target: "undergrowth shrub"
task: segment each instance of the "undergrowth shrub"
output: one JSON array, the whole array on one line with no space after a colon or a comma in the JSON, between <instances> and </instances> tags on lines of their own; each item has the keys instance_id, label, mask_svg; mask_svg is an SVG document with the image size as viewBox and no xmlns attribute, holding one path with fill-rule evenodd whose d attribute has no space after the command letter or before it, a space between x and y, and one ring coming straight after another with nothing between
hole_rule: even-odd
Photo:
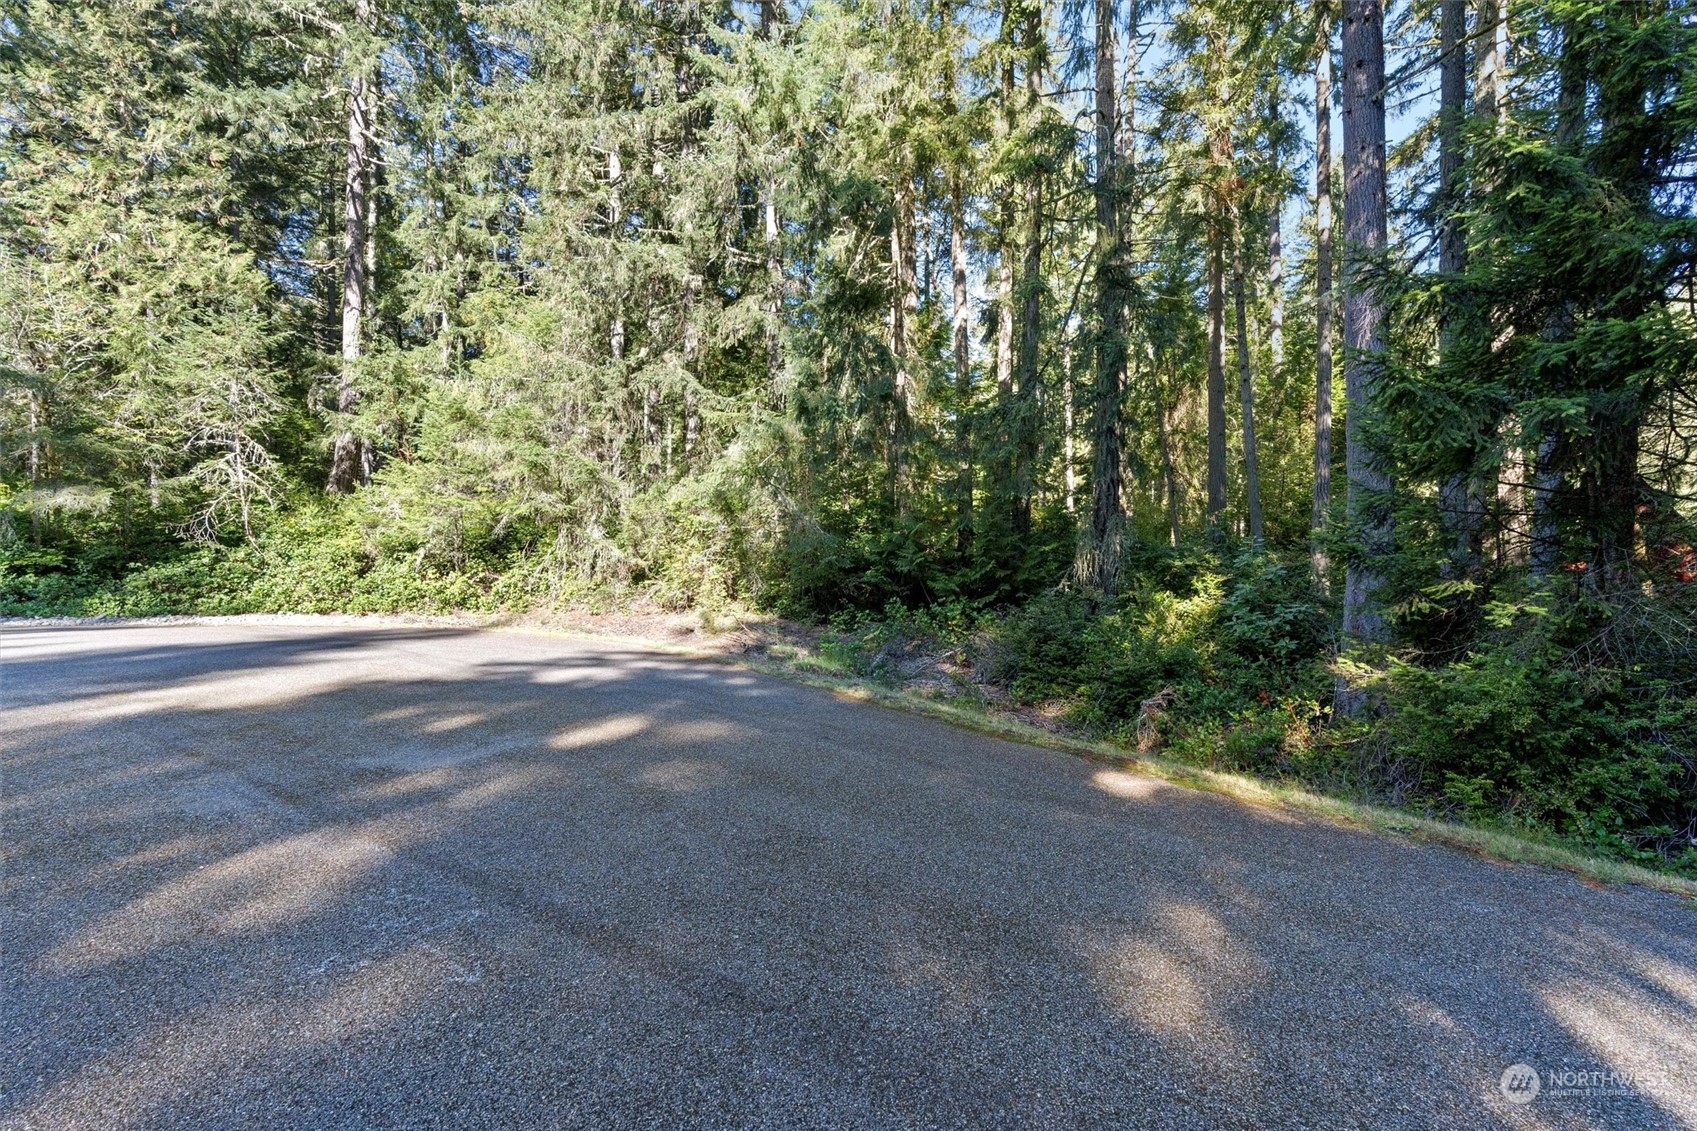
<instances>
[{"instance_id":1,"label":"undergrowth shrub","mask_svg":"<svg viewBox=\"0 0 1697 1131\"><path fill-rule=\"evenodd\" d=\"M982 627L993 619L972 601L956 600L909 608L892 599L877 613L855 610L842 610L829 619L826 631L821 635L819 650L826 667L836 672L889 681L906 679L933 663L937 652L951 650L958 652L976 650Z\"/></svg>"},{"instance_id":2,"label":"undergrowth shrub","mask_svg":"<svg viewBox=\"0 0 1697 1131\"><path fill-rule=\"evenodd\" d=\"M1007 614L994 628L994 673L1021 702L1060 701L1070 721L1092 732L1148 747L1159 742L1172 754L1204 765L1261 770L1278 764L1292 752L1306 750L1324 691L1325 612L1303 565L1264 553L1245 553L1224 563L1207 554L1144 554L1134 584L1114 602L1097 607L1086 594L1056 589Z\"/></svg>"},{"instance_id":3,"label":"undergrowth shrub","mask_svg":"<svg viewBox=\"0 0 1697 1131\"><path fill-rule=\"evenodd\" d=\"M1626 662L1599 643L1621 628L1620 619L1646 615L1632 604L1603 608L1593 601L1560 605L1547 601L1498 614L1499 631L1463 660L1429 665L1394 657L1364 681L1382 705L1375 727L1389 746L1405 753L1414 771L1413 799L1435 814L1526 828L1652 865L1697 869L1697 681L1675 650L1650 663ZM1663 606L1648 612L1663 618L1669 611ZM1648 645L1635 639L1629 646L1637 652Z\"/></svg>"}]
</instances>

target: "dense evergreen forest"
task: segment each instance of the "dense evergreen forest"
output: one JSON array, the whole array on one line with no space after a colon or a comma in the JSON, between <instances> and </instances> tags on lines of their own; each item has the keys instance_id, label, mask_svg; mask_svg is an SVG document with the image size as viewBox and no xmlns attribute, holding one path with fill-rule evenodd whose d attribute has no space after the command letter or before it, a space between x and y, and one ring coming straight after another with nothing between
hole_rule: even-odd
<instances>
[{"instance_id":1,"label":"dense evergreen forest","mask_svg":"<svg viewBox=\"0 0 1697 1131\"><path fill-rule=\"evenodd\" d=\"M0 610L11 614L516 609L588 603L766 611L830 625L837 654L875 674L893 635L962 642L1013 700L1183 758L1531 831L1665 868L1697 868L1697 8L1690 0L1065 0L901 0L9 0L0 7Z\"/></svg>"}]
</instances>

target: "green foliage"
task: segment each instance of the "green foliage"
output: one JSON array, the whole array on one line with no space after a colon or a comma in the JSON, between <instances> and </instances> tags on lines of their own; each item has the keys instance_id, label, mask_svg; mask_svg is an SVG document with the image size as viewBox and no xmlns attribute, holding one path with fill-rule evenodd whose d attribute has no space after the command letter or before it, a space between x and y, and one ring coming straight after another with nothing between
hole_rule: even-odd
<instances>
[{"instance_id":1,"label":"green foliage","mask_svg":"<svg viewBox=\"0 0 1697 1131\"><path fill-rule=\"evenodd\" d=\"M1462 662L1429 669L1394 660L1378 684L1388 708L1383 727L1390 740L1413 754L1418 766L1417 795L1432 806L1472 818L1502 820L1588 842L1594 847L1649 859L1657 854L1643 842L1656 839L1664 821L1679 815L1681 777L1687 774L1693 737L1691 698L1648 700L1616 682L1588 688L1576 671L1555 665L1546 657L1489 651ZM1686 797L1684 819L1693 817Z\"/></svg>"},{"instance_id":2,"label":"green foliage","mask_svg":"<svg viewBox=\"0 0 1697 1131\"><path fill-rule=\"evenodd\" d=\"M1236 654L1254 662L1292 663L1317 654L1329 639L1330 619L1316 592L1305 562L1263 554L1249 553L1234 561L1232 583L1221 604L1224 631Z\"/></svg>"},{"instance_id":3,"label":"green foliage","mask_svg":"<svg viewBox=\"0 0 1697 1131\"><path fill-rule=\"evenodd\" d=\"M1215 673L1221 645L1221 578L1202 574L1187 594L1152 588L1124 596L1113 610L1093 616L1083 598L1070 592L1034 602L1012 618L1000 638L1007 655L1002 668L1015 694L1029 700L1068 698L1076 701L1075 711L1081 720L1114 729L1135 718L1140 703L1175 682L1205 684Z\"/></svg>"},{"instance_id":4,"label":"green foliage","mask_svg":"<svg viewBox=\"0 0 1697 1131\"><path fill-rule=\"evenodd\" d=\"M1110 608L1098 608L1083 594L1057 589L1000 619L994 630L994 672L1022 702L1061 702L1074 722L1098 732L1148 743L1150 728L1203 764L1265 769L1280 758L1292 720L1306 728L1320 699L1322 609L1301 565L1249 552L1224 565L1206 556L1176 555L1151 560L1149 573Z\"/></svg>"},{"instance_id":5,"label":"green foliage","mask_svg":"<svg viewBox=\"0 0 1697 1131\"><path fill-rule=\"evenodd\" d=\"M1424 760L1429 768L1421 785L1427 795L1444 797L1480 816L1505 806L1543 815L1560 805L1555 790L1571 776L1575 752L1594 747L1597 734L1573 672L1551 671L1546 662L1517 660L1500 654L1430 670L1395 660L1386 675L1386 690L1394 708L1389 730Z\"/></svg>"},{"instance_id":6,"label":"green foliage","mask_svg":"<svg viewBox=\"0 0 1697 1131\"><path fill-rule=\"evenodd\" d=\"M928 668L938 652L964 656L978 647L982 631L995 620L975 603L957 600L910 608L892 599L880 611L844 610L832 616L820 638L819 651L829 670L885 681L900 681Z\"/></svg>"}]
</instances>

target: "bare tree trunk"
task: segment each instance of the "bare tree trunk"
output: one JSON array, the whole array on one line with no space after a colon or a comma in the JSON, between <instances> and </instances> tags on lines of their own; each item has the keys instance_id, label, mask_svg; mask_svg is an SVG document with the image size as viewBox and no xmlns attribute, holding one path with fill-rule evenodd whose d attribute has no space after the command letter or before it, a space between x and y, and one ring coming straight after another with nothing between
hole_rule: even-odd
<instances>
[{"instance_id":1,"label":"bare tree trunk","mask_svg":"<svg viewBox=\"0 0 1697 1131\"><path fill-rule=\"evenodd\" d=\"M781 345L781 334L784 305L784 282L780 253L780 224L776 202L776 177L769 173L764 183L762 204L768 297L766 308L767 320L764 334L768 377L768 397L775 409L783 404L783 359Z\"/></svg>"},{"instance_id":2,"label":"bare tree trunk","mask_svg":"<svg viewBox=\"0 0 1697 1131\"><path fill-rule=\"evenodd\" d=\"M784 282L780 253L780 225L776 202L776 177L769 173L762 187L762 204L768 297L766 311L765 343L768 378L768 396L774 407L782 406L783 398L783 359L781 345L784 293Z\"/></svg>"},{"instance_id":3,"label":"bare tree trunk","mask_svg":"<svg viewBox=\"0 0 1697 1131\"><path fill-rule=\"evenodd\" d=\"M1474 61L1474 106L1476 117L1501 121L1507 109L1503 94L1503 85L1506 80L1506 55L1507 41L1506 0L1475 0Z\"/></svg>"},{"instance_id":4,"label":"bare tree trunk","mask_svg":"<svg viewBox=\"0 0 1697 1131\"><path fill-rule=\"evenodd\" d=\"M42 446L40 436L42 424L41 396L34 388L27 391L27 412L30 437L27 458L28 475L32 491L37 488L41 474L42 464Z\"/></svg>"},{"instance_id":5,"label":"bare tree trunk","mask_svg":"<svg viewBox=\"0 0 1697 1131\"><path fill-rule=\"evenodd\" d=\"M27 393L29 440L27 462L31 491L38 489L43 467L41 433L44 421L43 398L38 390L32 388ZM30 510L32 541L39 546L41 539L40 509L32 506ZM150 482L153 509L157 510L159 505L159 495L156 485L156 476L150 467Z\"/></svg>"},{"instance_id":6,"label":"bare tree trunk","mask_svg":"<svg viewBox=\"0 0 1697 1131\"><path fill-rule=\"evenodd\" d=\"M970 347L970 320L965 223L965 201L959 173L951 179L950 252L952 295L952 345L956 399L957 516L957 551L963 555L969 550L973 539L973 488Z\"/></svg>"},{"instance_id":7,"label":"bare tree trunk","mask_svg":"<svg viewBox=\"0 0 1697 1131\"><path fill-rule=\"evenodd\" d=\"M903 265L903 290L904 324L907 336L903 352L911 359L915 352L915 336L918 331L920 303L920 279L929 280L933 265L927 260L925 274L919 272L919 252L923 242L921 237L926 228L926 214L910 180L904 201L906 212L906 255ZM910 368L908 376L909 396L914 392L914 377ZM922 178L919 182L922 192L926 183Z\"/></svg>"},{"instance_id":8,"label":"bare tree trunk","mask_svg":"<svg viewBox=\"0 0 1697 1131\"><path fill-rule=\"evenodd\" d=\"M1075 445L1076 423L1075 388L1073 368L1072 340L1069 332L1063 334L1062 345L1063 408L1064 416L1063 456L1064 462L1064 502L1066 513L1071 515L1076 513L1076 456Z\"/></svg>"},{"instance_id":9,"label":"bare tree trunk","mask_svg":"<svg viewBox=\"0 0 1697 1131\"><path fill-rule=\"evenodd\" d=\"M1118 213L1118 108L1114 0L1095 0L1095 36L1096 200L1099 250L1096 267L1098 333L1092 427L1093 457L1090 521L1079 563L1080 580L1098 593L1111 597L1117 584L1124 514L1121 496L1123 439L1121 417L1126 347L1123 319L1126 306L1122 276L1124 269Z\"/></svg>"},{"instance_id":10,"label":"bare tree trunk","mask_svg":"<svg viewBox=\"0 0 1697 1131\"><path fill-rule=\"evenodd\" d=\"M1034 174L1024 195L1031 230L1025 241L1025 262L1020 273L1020 350L1015 367L1015 420L1013 424L1013 531L1023 534L1032 528L1032 465L1037 456L1037 343L1041 331L1042 305L1042 190Z\"/></svg>"},{"instance_id":11,"label":"bare tree trunk","mask_svg":"<svg viewBox=\"0 0 1697 1131\"><path fill-rule=\"evenodd\" d=\"M1440 105L1438 125L1440 214L1439 273L1454 278L1466 268L1466 248L1461 216L1463 186L1461 178L1463 162L1461 131L1465 115L1466 85L1466 0L1440 0ZM1468 467L1445 478L1439 489L1440 514L1451 543L1446 570L1452 576L1467 577L1476 571L1479 555L1478 536L1481 507L1476 471L1477 453L1467 455ZM1456 311L1445 311L1440 334L1440 363L1453 357L1461 331Z\"/></svg>"},{"instance_id":12,"label":"bare tree trunk","mask_svg":"<svg viewBox=\"0 0 1697 1131\"><path fill-rule=\"evenodd\" d=\"M997 250L995 366L999 405L1004 415L1004 428L1011 414L1011 398L1013 393L1015 276L1014 269L1014 238L1015 220L1010 192L1004 189L998 217L998 246ZM1001 34L1006 50L1000 74L1000 101L996 131L1004 145L1012 135L1015 82L1013 55L1015 37L1012 5L1004 3Z\"/></svg>"},{"instance_id":13,"label":"bare tree trunk","mask_svg":"<svg viewBox=\"0 0 1697 1131\"><path fill-rule=\"evenodd\" d=\"M363 289L362 317L367 336L374 333L378 282L378 236L380 196L385 177L385 172L380 147L375 145L375 107L381 99L380 72L374 70L367 80L367 102L373 108L370 125L372 132L367 141L364 247L365 285Z\"/></svg>"},{"instance_id":14,"label":"bare tree trunk","mask_svg":"<svg viewBox=\"0 0 1697 1131\"><path fill-rule=\"evenodd\" d=\"M700 416L696 392L700 346L700 332L698 306L702 278L692 273L685 277L683 287L683 356L685 372L684 405L684 464L690 466L700 432ZM665 472L670 475L673 417L669 411L667 417L665 447Z\"/></svg>"},{"instance_id":15,"label":"bare tree trunk","mask_svg":"<svg viewBox=\"0 0 1697 1131\"><path fill-rule=\"evenodd\" d=\"M342 365L335 406L341 424L333 445L327 491L347 494L365 479L368 465L364 441L353 432L348 418L360 401L355 379L363 348L362 332L367 303L368 208L371 177L371 143L373 132L372 78L365 72L363 60L349 59L347 139L344 186L343 265L341 348ZM355 0L354 13L359 27L370 32L374 21L371 0Z\"/></svg>"},{"instance_id":16,"label":"bare tree trunk","mask_svg":"<svg viewBox=\"0 0 1697 1131\"><path fill-rule=\"evenodd\" d=\"M1160 366L1152 365L1151 372L1155 391L1159 446L1162 464L1162 477L1168 521L1170 545L1177 547L1180 536L1180 513L1179 490L1171 436L1171 426L1168 419L1169 407L1165 402L1160 375Z\"/></svg>"},{"instance_id":17,"label":"bare tree trunk","mask_svg":"<svg viewBox=\"0 0 1697 1131\"><path fill-rule=\"evenodd\" d=\"M992 337L992 371L996 389L994 443L990 445L988 484L994 526L998 529L1013 519L1018 495L1014 454L1018 412L1014 386L1017 218L1014 209L1015 181L1004 176L995 182L995 263L993 276L991 306L995 322ZM998 97L992 137L998 149L1004 149L1012 143L1014 124L1015 70L1018 6L1010 0L1001 5L998 39L1001 52Z\"/></svg>"},{"instance_id":18,"label":"bare tree trunk","mask_svg":"<svg viewBox=\"0 0 1697 1131\"><path fill-rule=\"evenodd\" d=\"M1265 544L1258 469L1258 456L1254 419L1254 394L1247 325L1245 284L1241 231L1234 206L1233 221L1233 279L1242 433L1242 439L1249 534L1254 547L1260 548Z\"/></svg>"},{"instance_id":19,"label":"bare tree trunk","mask_svg":"<svg viewBox=\"0 0 1697 1131\"><path fill-rule=\"evenodd\" d=\"M782 335L785 282L782 269L780 237L781 226L777 203L777 174L769 167L762 178L760 204L762 213L767 291L764 339L766 357L768 402L776 410L781 410L784 400L784 361L782 351ZM759 0L759 33L764 40L775 39L782 13L776 0Z\"/></svg>"},{"instance_id":20,"label":"bare tree trunk","mask_svg":"<svg viewBox=\"0 0 1697 1131\"><path fill-rule=\"evenodd\" d=\"M1212 33L1206 42L1212 65L1218 69L1217 105L1212 108L1213 121L1209 128L1209 179L1207 206L1207 305L1208 341L1207 424L1207 517L1210 534L1221 533L1227 502L1227 432L1225 400L1225 245L1230 192L1227 181L1234 179L1231 127L1224 108L1230 104L1228 47L1220 35Z\"/></svg>"},{"instance_id":21,"label":"bare tree trunk","mask_svg":"<svg viewBox=\"0 0 1697 1131\"><path fill-rule=\"evenodd\" d=\"M1044 224L1043 184L1041 172L1033 169L1027 173L1024 187L1025 239L1019 285L1019 341L1016 368L1017 404L1014 425L1014 496L1013 529L1019 536L1029 532L1031 525L1031 502L1038 436L1037 401L1042 287L1041 260ZM1025 32L1027 54L1026 75L1026 112L1035 112L1041 101L1042 76L1034 46L1038 42L1040 6L1030 7Z\"/></svg>"},{"instance_id":22,"label":"bare tree trunk","mask_svg":"<svg viewBox=\"0 0 1697 1131\"><path fill-rule=\"evenodd\" d=\"M1381 453L1372 448L1365 425L1380 386L1385 310L1371 276L1387 242L1386 161L1382 0L1345 0L1343 24L1344 95L1345 263L1344 321L1346 394L1349 408L1346 424L1347 509L1358 546L1347 567L1342 626L1344 639L1363 643L1384 639L1387 628L1378 598L1395 533L1389 502L1391 483ZM1360 708L1358 699L1345 707Z\"/></svg>"},{"instance_id":23,"label":"bare tree trunk","mask_svg":"<svg viewBox=\"0 0 1697 1131\"><path fill-rule=\"evenodd\" d=\"M1457 274L1466 267L1465 233L1458 213L1462 195L1462 165L1461 130L1465 116L1466 88L1466 0L1440 0L1439 50L1440 54L1440 105L1438 123L1439 162L1439 192L1442 205L1439 238L1439 271L1447 275Z\"/></svg>"},{"instance_id":24,"label":"bare tree trunk","mask_svg":"<svg viewBox=\"0 0 1697 1131\"><path fill-rule=\"evenodd\" d=\"M622 202L622 163L616 145L607 153L607 176L609 187L609 207L608 224L609 234L616 239L623 223ZM625 355L626 337L625 323L622 316L622 301L615 295L613 314L609 328L609 348L612 359L616 362L622 361Z\"/></svg>"},{"instance_id":25,"label":"bare tree trunk","mask_svg":"<svg viewBox=\"0 0 1697 1131\"><path fill-rule=\"evenodd\" d=\"M998 250L996 285L997 328L995 342L995 368L998 397L1005 411L1014 391L1013 373L1014 363L1014 271L1011 248L1005 247ZM1006 223L1011 228L1011 216Z\"/></svg>"},{"instance_id":26,"label":"bare tree trunk","mask_svg":"<svg viewBox=\"0 0 1697 1131\"><path fill-rule=\"evenodd\" d=\"M1325 588L1330 572L1325 536L1330 514L1333 434L1333 310L1332 155L1330 143L1332 40L1331 0L1322 0L1318 11L1315 77L1316 107L1316 156L1315 179L1316 213L1316 374L1314 479L1311 524L1311 567L1317 583Z\"/></svg>"},{"instance_id":27,"label":"bare tree trunk","mask_svg":"<svg viewBox=\"0 0 1697 1131\"><path fill-rule=\"evenodd\" d=\"M1020 534L1028 533L1031 523L1032 472L1036 454L1036 408L1041 307L1042 191L1038 174L1033 173L1026 187L1025 201L1028 226L1020 282L1020 329L1016 371L1015 471L1014 530Z\"/></svg>"},{"instance_id":28,"label":"bare tree trunk","mask_svg":"<svg viewBox=\"0 0 1697 1131\"><path fill-rule=\"evenodd\" d=\"M910 371L911 320L917 309L914 235L915 231L913 190L911 180L904 163L897 177L890 243L893 278L890 319L891 323L890 350L895 365L891 428L890 489L893 503L899 512L902 508L901 487L905 474L912 375Z\"/></svg>"},{"instance_id":29,"label":"bare tree trunk","mask_svg":"<svg viewBox=\"0 0 1697 1131\"><path fill-rule=\"evenodd\" d=\"M1224 358L1225 346L1224 244L1223 223L1211 217L1208 230L1207 296L1208 360L1207 385L1207 517L1210 530L1217 530L1226 509L1226 426Z\"/></svg>"},{"instance_id":30,"label":"bare tree trunk","mask_svg":"<svg viewBox=\"0 0 1697 1131\"><path fill-rule=\"evenodd\" d=\"M1563 478L1556 461L1560 445L1557 433L1547 429L1540 438L1535 450L1530 479L1531 513L1528 558L1529 570L1534 577L1546 577L1558 567L1561 554L1561 546L1554 508L1557 494L1562 486Z\"/></svg>"},{"instance_id":31,"label":"bare tree trunk","mask_svg":"<svg viewBox=\"0 0 1697 1131\"><path fill-rule=\"evenodd\" d=\"M640 464L645 470L663 463L663 453L661 449L660 391L656 384L648 383L643 392L641 421L644 441Z\"/></svg>"},{"instance_id":32,"label":"bare tree trunk","mask_svg":"<svg viewBox=\"0 0 1697 1131\"><path fill-rule=\"evenodd\" d=\"M1275 202L1269 214L1269 278L1269 350L1273 376L1276 381L1283 374L1284 356L1284 286L1282 252L1282 210L1284 202L1282 198Z\"/></svg>"},{"instance_id":33,"label":"bare tree trunk","mask_svg":"<svg viewBox=\"0 0 1697 1131\"><path fill-rule=\"evenodd\" d=\"M1559 566L1563 551L1555 506L1564 483L1560 462L1565 446L1555 428L1547 426L1538 443L1532 478L1532 508L1530 570L1536 576L1547 576ZM1573 46L1576 36L1575 28L1570 23L1563 28L1563 50L1557 113L1557 143L1564 148L1572 149L1583 135L1586 92L1584 79ZM1574 308L1567 302L1551 319L1546 335L1553 340L1569 339L1573 335Z\"/></svg>"},{"instance_id":34,"label":"bare tree trunk","mask_svg":"<svg viewBox=\"0 0 1697 1131\"><path fill-rule=\"evenodd\" d=\"M1506 80L1506 0L1474 0L1475 26L1469 39L1473 53L1473 117L1479 124L1500 132L1507 108L1503 85ZM1493 560L1499 563L1518 562L1521 547L1527 543L1521 536L1528 533L1525 520L1526 469L1513 436L1512 419L1496 422L1502 439L1503 459L1494 468L1481 468L1481 488L1494 479L1498 510L1508 515L1493 537ZM1501 347L1501 340L1489 343L1493 354ZM1476 191L1487 189L1488 185L1473 185Z\"/></svg>"}]
</instances>

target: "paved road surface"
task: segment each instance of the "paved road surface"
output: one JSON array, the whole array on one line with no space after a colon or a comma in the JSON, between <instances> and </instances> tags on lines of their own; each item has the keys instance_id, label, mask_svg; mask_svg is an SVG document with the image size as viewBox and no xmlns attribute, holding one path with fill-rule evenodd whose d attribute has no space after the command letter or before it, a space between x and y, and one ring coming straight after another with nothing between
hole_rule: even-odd
<instances>
[{"instance_id":1,"label":"paved road surface","mask_svg":"<svg viewBox=\"0 0 1697 1131\"><path fill-rule=\"evenodd\" d=\"M1505 866L1230 802L725 667L611 644L512 633L313 624L9 627L0 632L4 756L0 1128L546 1127L1612 1128L1697 1127L1697 914L1670 896L1590 889L1566 874ZM1517 1106L1498 1093L1503 1069L1519 1061L1542 1071L1543 1095ZM1551 1073L1612 1072L1612 1094L1553 1095Z\"/></svg>"}]
</instances>

